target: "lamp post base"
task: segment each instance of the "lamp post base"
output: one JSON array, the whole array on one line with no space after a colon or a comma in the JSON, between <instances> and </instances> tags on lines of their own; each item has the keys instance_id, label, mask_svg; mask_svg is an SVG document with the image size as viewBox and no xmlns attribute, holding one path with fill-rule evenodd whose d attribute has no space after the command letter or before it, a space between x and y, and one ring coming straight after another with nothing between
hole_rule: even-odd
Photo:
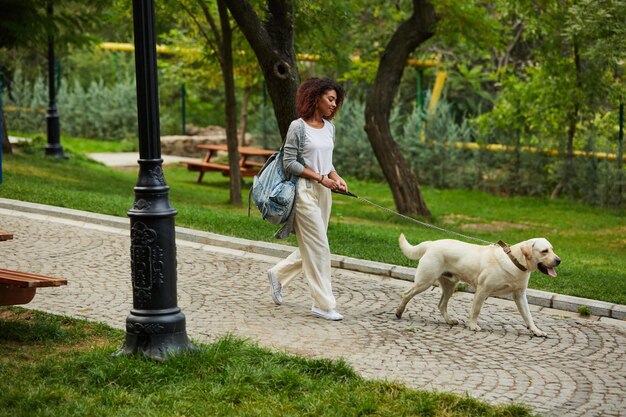
<instances>
[{"instance_id":1,"label":"lamp post base","mask_svg":"<svg viewBox=\"0 0 626 417\"><path fill-rule=\"evenodd\" d=\"M56 158L61 159L68 159L68 156L65 155L62 147L59 145L53 146L55 145L47 145L45 149L45 156L48 157Z\"/></svg>"},{"instance_id":2,"label":"lamp post base","mask_svg":"<svg viewBox=\"0 0 626 417\"><path fill-rule=\"evenodd\" d=\"M197 347L190 342L185 329L185 315L176 308L164 314L152 311L142 311L132 310L126 321L126 337L124 345L113 355L118 356L139 354L157 361L164 361L171 355L197 350Z\"/></svg>"}]
</instances>

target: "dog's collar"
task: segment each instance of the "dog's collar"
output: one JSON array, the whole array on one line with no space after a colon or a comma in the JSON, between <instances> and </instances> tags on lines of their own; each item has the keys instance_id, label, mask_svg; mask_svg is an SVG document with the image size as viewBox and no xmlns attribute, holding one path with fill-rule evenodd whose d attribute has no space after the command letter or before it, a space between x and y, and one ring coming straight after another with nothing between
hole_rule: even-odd
<instances>
[{"instance_id":1,"label":"dog's collar","mask_svg":"<svg viewBox=\"0 0 626 417\"><path fill-rule=\"evenodd\" d=\"M522 271L526 272L527 268L522 265L521 264L511 253L511 250L509 246L501 240L497 242L499 246L501 246L504 251L512 262L513 262L516 267Z\"/></svg>"}]
</instances>

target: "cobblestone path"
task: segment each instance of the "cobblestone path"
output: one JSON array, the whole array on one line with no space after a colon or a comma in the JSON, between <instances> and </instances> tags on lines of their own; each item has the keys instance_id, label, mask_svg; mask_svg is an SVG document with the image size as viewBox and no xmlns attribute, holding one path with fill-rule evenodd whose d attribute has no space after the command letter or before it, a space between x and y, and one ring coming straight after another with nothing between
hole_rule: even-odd
<instances>
[{"instance_id":1,"label":"cobblestone path","mask_svg":"<svg viewBox=\"0 0 626 417\"><path fill-rule=\"evenodd\" d=\"M284 305L275 307L269 295L266 270L278 260L272 257L178 240L177 246L179 305L187 319L187 331L195 341L210 342L229 334L251 339L263 346L309 357L343 358L365 377L401 382L413 388L464 393L493 403L520 402L547 416L626 416L626 323L617 320L595 321L575 317L561 311L532 307L536 325L549 334L548 338L531 337L513 303L505 300L488 299L478 320L483 330L477 333L468 330L465 325L451 326L445 324L438 311L439 288L420 294L411 301L401 321L393 316L401 294L411 283L378 276L338 269L334 270L333 283L339 310L346 318L341 322L330 322L310 316L310 298L303 278L284 290ZM67 278L69 283L66 287L40 289L28 308L104 322L121 329L132 306L130 275L130 242L128 230L0 208L0 229L13 231L15 239L0 244L0 267ZM449 313L465 322L470 308L471 294L457 293L450 302Z\"/></svg>"}]
</instances>

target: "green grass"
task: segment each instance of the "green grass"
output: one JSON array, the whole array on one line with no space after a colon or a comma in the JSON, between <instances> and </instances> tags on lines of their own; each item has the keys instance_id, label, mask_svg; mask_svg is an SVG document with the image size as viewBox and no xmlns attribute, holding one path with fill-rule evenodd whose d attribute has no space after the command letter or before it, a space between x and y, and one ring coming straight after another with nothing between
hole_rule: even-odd
<instances>
[{"instance_id":1,"label":"green grass","mask_svg":"<svg viewBox=\"0 0 626 417\"><path fill-rule=\"evenodd\" d=\"M131 152L138 151L138 141L101 140L84 138L69 137L63 136L61 139L63 149L70 149L74 152L81 153L114 152ZM30 148L38 148L45 146L46 136L38 133L33 133L11 132L10 136L33 139Z\"/></svg>"},{"instance_id":2,"label":"green grass","mask_svg":"<svg viewBox=\"0 0 626 417\"><path fill-rule=\"evenodd\" d=\"M408 389L401 384L364 380L343 361L312 360L269 351L247 341L225 338L213 344L200 345L197 352L173 356L162 364L139 357L115 357L111 355L123 344L123 333L100 324L16 308L0 307L0 375L0 415L19 417L56 416L165 416L354 416L365 415L388 416L487 416L520 417L533 415L526 407L515 404L492 406L469 397Z\"/></svg>"},{"instance_id":3,"label":"green grass","mask_svg":"<svg viewBox=\"0 0 626 417\"><path fill-rule=\"evenodd\" d=\"M562 199L556 200L526 197L503 197L481 192L460 190L440 190L424 187L424 197L433 215L431 224L492 242L501 239L510 244L535 237L544 237L551 241L563 262L555 279L535 272L530 281L531 288L626 305L626 212L597 208ZM10 198L125 217L134 200L133 188L137 179L137 173L112 170L83 156L83 152L91 152L98 142L63 137L62 144L70 160L55 160L44 158L40 144L27 147L18 154L3 156L4 181L0 188L0 197ZM244 207L234 207L228 204L229 196L228 179L217 173L207 173L202 184L196 183L196 174L180 166L167 166L164 175L170 187L170 202L178 211L176 225L242 238L296 245L294 237L282 242L273 238L275 227L261 220L256 209L252 206L252 218L247 218L247 192L251 182L245 182L243 194ZM414 267L416 262L407 260L398 249L397 236L404 232L410 242L455 237L408 221L349 197L335 196L329 232L332 253L340 255ZM351 190L358 195L390 209L396 209L388 185L347 179ZM117 144L119 150L126 146Z\"/></svg>"}]
</instances>

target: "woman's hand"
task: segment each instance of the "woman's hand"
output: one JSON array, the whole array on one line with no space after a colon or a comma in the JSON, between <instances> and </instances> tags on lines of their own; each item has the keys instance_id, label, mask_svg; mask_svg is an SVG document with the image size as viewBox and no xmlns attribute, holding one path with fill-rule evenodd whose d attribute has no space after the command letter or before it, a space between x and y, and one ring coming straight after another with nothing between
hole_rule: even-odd
<instances>
[{"instance_id":1,"label":"woman's hand","mask_svg":"<svg viewBox=\"0 0 626 417\"><path fill-rule=\"evenodd\" d=\"M319 183L321 184L325 187L331 190L336 190L340 189L339 187L339 183L335 180L331 178L329 177L331 176L324 176L322 181Z\"/></svg>"},{"instance_id":2,"label":"woman's hand","mask_svg":"<svg viewBox=\"0 0 626 417\"><path fill-rule=\"evenodd\" d=\"M332 190L336 190L346 192L348 191L348 187L346 182L335 172L330 172L329 177L333 182L334 180L333 188L329 187Z\"/></svg>"}]
</instances>

